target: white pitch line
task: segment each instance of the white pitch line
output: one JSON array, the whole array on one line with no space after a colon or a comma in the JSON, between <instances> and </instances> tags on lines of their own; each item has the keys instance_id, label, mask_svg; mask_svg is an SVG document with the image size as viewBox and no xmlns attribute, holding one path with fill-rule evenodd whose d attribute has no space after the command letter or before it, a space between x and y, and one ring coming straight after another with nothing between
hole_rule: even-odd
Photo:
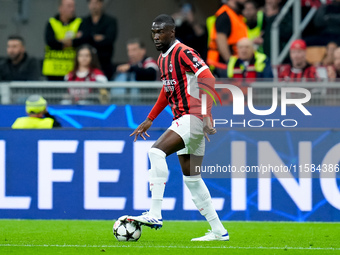
<instances>
[{"instance_id":1,"label":"white pitch line","mask_svg":"<svg viewBox=\"0 0 340 255\"><path fill-rule=\"evenodd\" d=\"M291 250L325 250L336 251L340 250L340 248L322 247L261 247L263 246L257 247L249 247L227 246L172 246L161 246L150 246L150 248L168 248L191 249L212 249L210 248L217 249L243 249L248 250L255 249L278 250L284 249ZM66 245L68 244L61 245L57 244L45 245L23 244L0 244L0 247L47 247L70 248L149 248L146 246L136 245L130 244L132 245Z\"/></svg>"}]
</instances>

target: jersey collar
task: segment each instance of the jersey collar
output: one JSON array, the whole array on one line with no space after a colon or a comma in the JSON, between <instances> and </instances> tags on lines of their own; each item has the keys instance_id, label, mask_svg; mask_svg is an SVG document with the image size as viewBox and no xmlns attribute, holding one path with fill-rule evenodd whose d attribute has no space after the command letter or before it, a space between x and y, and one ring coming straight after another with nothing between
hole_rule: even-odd
<instances>
[{"instance_id":1,"label":"jersey collar","mask_svg":"<svg viewBox=\"0 0 340 255\"><path fill-rule=\"evenodd\" d=\"M175 43L165 52L167 53L162 53L162 57L166 57L173 49L178 43L181 43L176 39Z\"/></svg>"}]
</instances>

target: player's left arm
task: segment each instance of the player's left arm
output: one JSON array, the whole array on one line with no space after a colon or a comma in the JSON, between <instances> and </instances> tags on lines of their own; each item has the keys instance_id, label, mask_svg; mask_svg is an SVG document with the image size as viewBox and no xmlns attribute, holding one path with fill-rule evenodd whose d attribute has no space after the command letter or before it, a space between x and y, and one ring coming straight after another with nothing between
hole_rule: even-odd
<instances>
[{"instance_id":1,"label":"player's left arm","mask_svg":"<svg viewBox=\"0 0 340 255\"><path fill-rule=\"evenodd\" d=\"M198 86L201 88L200 95L202 91L207 91L211 93L215 91L214 86L215 88L215 79L211 72L210 72L209 68L204 61L196 51L192 50L183 50L180 55L182 64L183 65L188 68L194 73L198 80ZM213 128L211 110L213 101L209 94L206 98L207 98L207 114L203 116L204 128L205 135L208 141L210 141L206 134L215 134L217 129Z\"/></svg>"},{"instance_id":2,"label":"player's left arm","mask_svg":"<svg viewBox=\"0 0 340 255\"><path fill-rule=\"evenodd\" d=\"M211 109L212 109L213 101L209 94L208 96L207 94L207 114L203 116L203 121L204 127L203 129L206 137L209 142L210 140L207 135L207 134L212 135L216 133L216 129L213 127ZM198 80L203 82L204 85L208 87L210 91L214 91L215 81L215 77L214 77L209 69L205 69L205 70L201 72L198 76Z\"/></svg>"}]
</instances>

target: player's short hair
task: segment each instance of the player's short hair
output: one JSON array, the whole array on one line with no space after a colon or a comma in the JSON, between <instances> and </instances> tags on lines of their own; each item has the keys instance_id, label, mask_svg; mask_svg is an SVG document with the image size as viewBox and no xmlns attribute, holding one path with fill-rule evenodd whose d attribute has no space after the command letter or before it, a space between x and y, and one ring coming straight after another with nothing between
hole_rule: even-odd
<instances>
[{"instance_id":1,"label":"player's short hair","mask_svg":"<svg viewBox=\"0 0 340 255\"><path fill-rule=\"evenodd\" d=\"M21 45L25 45L25 41L24 41L23 37L22 37L18 35L10 35L7 40L7 41L12 40L18 40L23 44Z\"/></svg>"},{"instance_id":2,"label":"player's short hair","mask_svg":"<svg viewBox=\"0 0 340 255\"><path fill-rule=\"evenodd\" d=\"M145 43L138 38L132 38L134 39L130 39L127 41L127 45L131 44L135 44L135 43L139 45L140 48L144 49L146 48Z\"/></svg>"},{"instance_id":3,"label":"player's short hair","mask_svg":"<svg viewBox=\"0 0 340 255\"><path fill-rule=\"evenodd\" d=\"M162 14L158 16L152 21L155 22L164 23L168 26L170 26L174 28L175 28L175 22L173 18L169 15L165 14Z\"/></svg>"}]
</instances>

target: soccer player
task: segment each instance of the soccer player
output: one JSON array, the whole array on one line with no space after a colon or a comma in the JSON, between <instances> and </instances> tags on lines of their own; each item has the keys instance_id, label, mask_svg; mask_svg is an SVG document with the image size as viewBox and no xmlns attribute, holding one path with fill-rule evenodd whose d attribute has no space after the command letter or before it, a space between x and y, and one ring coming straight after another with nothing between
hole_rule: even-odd
<instances>
[{"instance_id":1,"label":"soccer player","mask_svg":"<svg viewBox=\"0 0 340 255\"><path fill-rule=\"evenodd\" d=\"M215 80L208 67L195 50L179 42L175 37L175 23L171 16L163 14L154 19L151 27L152 37L157 50L162 52L158 59L158 65L160 69L163 86L158 99L145 121L141 123L130 136L135 136L134 142L139 136L146 140L147 132L154 120L169 103L175 118L172 124L159 138L149 151L149 157L151 164L151 168L149 172L149 180L152 199L150 211L140 216L128 216L127 220L135 221L152 228L162 228L161 208L165 186L168 176L168 169L165 157L177 151L183 174L184 181L191 193L193 201L200 212L208 221L212 229L204 236L192 239L192 241L213 241L217 240L226 241L230 239L227 231L222 224L213 206L210 194L199 172L194 172L195 166L201 166L205 147L205 136L209 140L207 134L215 134L216 130L212 126L211 108L212 102L208 101L206 115L201 114L201 105L198 93L194 93L190 88L197 87L197 79L203 80L213 87Z\"/></svg>"}]
</instances>

